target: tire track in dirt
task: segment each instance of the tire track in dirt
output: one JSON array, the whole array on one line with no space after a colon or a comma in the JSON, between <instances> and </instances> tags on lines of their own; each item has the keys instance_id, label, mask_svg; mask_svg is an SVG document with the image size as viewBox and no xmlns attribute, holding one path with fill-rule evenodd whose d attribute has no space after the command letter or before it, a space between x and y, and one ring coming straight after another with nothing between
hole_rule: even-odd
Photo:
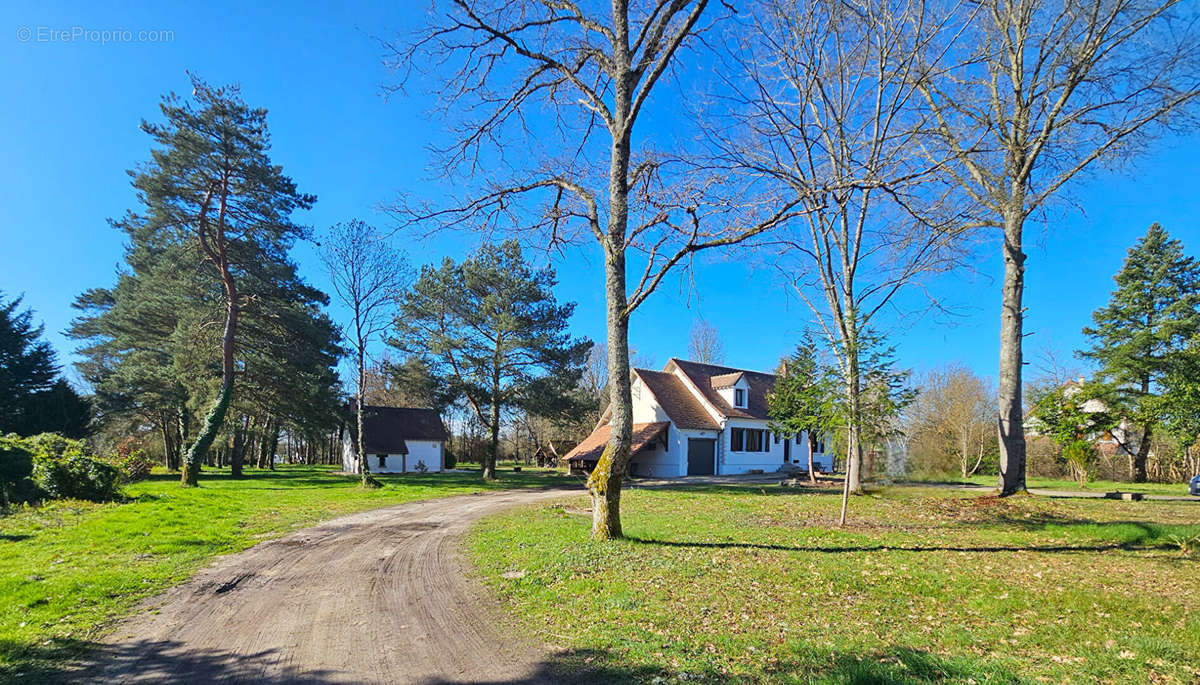
<instances>
[{"instance_id":1,"label":"tire track in dirt","mask_svg":"<svg viewBox=\"0 0 1200 685\"><path fill-rule=\"evenodd\" d=\"M183 682L368 683L441 683L554 682L545 650L499 629L496 603L463 578L457 539L479 518L508 507L571 495L578 490L559 489L489 493L408 503L338 518L221 558L187 582L148 602L139 614L118 624L84 672L83 680L120 683Z\"/></svg>"}]
</instances>

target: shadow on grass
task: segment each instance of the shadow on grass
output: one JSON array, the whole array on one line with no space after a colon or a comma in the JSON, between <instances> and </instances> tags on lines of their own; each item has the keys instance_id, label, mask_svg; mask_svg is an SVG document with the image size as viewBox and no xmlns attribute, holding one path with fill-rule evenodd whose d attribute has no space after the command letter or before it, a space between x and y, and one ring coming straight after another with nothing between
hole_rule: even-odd
<instances>
[{"instance_id":1,"label":"shadow on grass","mask_svg":"<svg viewBox=\"0 0 1200 685\"><path fill-rule=\"evenodd\" d=\"M972 552L987 553L1012 552L1074 553L1116 551L1138 551L1168 549L1174 547L1174 543L1148 544L1120 542L1089 544L1022 545L906 545L872 544L837 546L798 546L763 543L683 541L632 537L625 538L632 543L656 546L709 549L755 549L773 551L826 553L905 552Z\"/></svg>"},{"instance_id":2,"label":"shadow on grass","mask_svg":"<svg viewBox=\"0 0 1200 685\"><path fill-rule=\"evenodd\" d=\"M287 659L271 650L245 654L213 649L190 649L175 641L140 641L117 645L59 638L46 645L31 646L0 640L0 655L4 655L10 664L0 669L0 685L116 682L127 683L201 683L210 682L233 683L295 683L301 685L322 685L346 680L333 680L333 672L322 670L302 671L289 664Z\"/></svg>"},{"instance_id":3,"label":"shadow on grass","mask_svg":"<svg viewBox=\"0 0 1200 685\"><path fill-rule=\"evenodd\" d=\"M829 653L807 650L798 657L778 660L765 674L767 682L845 683L857 685L896 683L915 685L950 682L979 682L1017 684L1026 682L1004 669L960 658L950 659L912 648L896 648L882 653L853 654L846 652ZM541 662L531 674L521 679L470 681L488 683L516 683L522 685L617 683L683 682L693 680L705 682L758 682L761 677L723 673L715 670L697 672L682 668L667 669L663 666L623 664L612 652L602 649L582 649L554 653ZM422 680L423 685L456 685L465 681L452 678Z\"/></svg>"},{"instance_id":4,"label":"shadow on grass","mask_svg":"<svg viewBox=\"0 0 1200 685\"><path fill-rule=\"evenodd\" d=\"M804 484L793 487L781 487L777 482L757 483L690 483L686 482L654 483L639 483L635 480L625 488L629 490L646 490L700 494L721 494L771 496L830 495L841 493L839 487L820 485L815 486Z\"/></svg>"},{"instance_id":5,"label":"shadow on grass","mask_svg":"<svg viewBox=\"0 0 1200 685\"><path fill-rule=\"evenodd\" d=\"M461 683L514 683L528 685L607 683L646 683L658 678L673 682L682 678L727 681L738 677L714 671L701 673L663 666L623 664L620 656L606 649L565 650L549 654L522 677L466 680L452 676L417 679L413 673L371 671L368 658L367 673L345 673L324 669L306 670L295 665L290 655L267 650L249 653L190 648L176 641L139 641L115 646L75 640L57 640L50 646L13 648L15 644L0 642L0 653L15 657L15 666L0 671L0 683L69 683L120 682L125 683L202 682L320 685L337 682L420 682L429 685L447 685ZM998 683L1021 683L1020 679L998 666L957 657L949 658L910 648L901 647L874 653L829 652L807 649L773 663L765 675L772 681L797 681L827 683L931 683L976 681Z\"/></svg>"}]
</instances>

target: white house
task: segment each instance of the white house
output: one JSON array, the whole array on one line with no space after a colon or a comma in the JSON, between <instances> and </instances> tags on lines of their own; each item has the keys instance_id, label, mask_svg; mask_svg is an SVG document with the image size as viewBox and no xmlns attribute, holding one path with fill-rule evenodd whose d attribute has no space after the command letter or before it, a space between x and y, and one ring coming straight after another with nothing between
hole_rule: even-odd
<instances>
[{"instance_id":1,"label":"white house","mask_svg":"<svg viewBox=\"0 0 1200 685\"><path fill-rule=\"evenodd\" d=\"M632 370L634 436L629 475L649 477L744 474L752 470L777 471L787 464L807 468L808 434L785 435L768 430L767 395L774 385L775 375L672 358L661 372L641 369ZM596 464L609 436L608 413L594 432L565 457L574 469L590 470ZM814 440L814 467L823 471L832 471L832 455L825 452L824 440Z\"/></svg>"},{"instance_id":2,"label":"white house","mask_svg":"<svg viewBox=\"0 0 1200 685\"><path fill-rule=\"evenodd\" d=\"M376 473L436 472L444 470L445 445L448 434L437 411L433 409L387 407L365 405L364 412L365 453L369 472ZM352 425L343 440L343 470L350 473L359 471L354 446L356 427Z\"/></svg>"}]
</instances>

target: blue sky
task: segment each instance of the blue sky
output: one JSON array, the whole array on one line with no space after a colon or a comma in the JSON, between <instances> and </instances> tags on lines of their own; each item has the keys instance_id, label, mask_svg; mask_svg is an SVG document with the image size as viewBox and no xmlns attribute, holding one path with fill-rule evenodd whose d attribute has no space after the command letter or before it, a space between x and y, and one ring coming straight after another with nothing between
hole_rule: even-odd
<instances>
[{"instance_id":1,"label":"blue sky","mask_svg":"<svg viewBox=\"0 0 1200 685\"><path fill-rule=\"evenodd\" d=\"M392 37L421 21L423 3L397 3L389 10L366 3L107 3L8 3L0 8L0 160L0 289L8 297L23 293L65 362L75 344L61 334L71 319L70 301L86 288L111 284L122 253L122 237L105 223L132 207L134 199L125 171L148 157L149 139L137 129L140 119L157 117L159 97L167 91L189 92L187 69L214 83L241 82L246 102L268 108L276 162L319 202L297 219L318 229L355 217L389 226L389 220L375 209L403 190L435 198L442 189L427 174L427 144L442 134L438 124L425 118L429 103L419 93L383 98L381 85L391 80L375 37ZM1108 295L1127 248L1156 220L1184 241L1190 254L1200 254L1200 137L1163 139L1134 165L1115 171L1098 171L1072 188L1072 205L1053 215L1051 225L1029 227L1027 351L1050 349L1065 357L1081 344L1080 329ZM729 364L767 370L790 349L810 318L805 308L767 274L736 255L712 255L687 283L669 279L634 317L630 343L660 366L671 356L685 356L692 319L702 315L722 332ZM903 365L920 370L955 360L993 378L998 355L999 253L991 242L980 253L973 273L943 277L931 285L933 292L957 309L956 316L905 315L889 323ZM599 254L591 246L558 259L559 298L579 303L571 325L577 335L604 339L604 312ZM461 255L470 245L466 237L446 237L427 244L405 244L411 260L418 264ZM325 290L327 281L312 246L300 245L294 253L306 278ZM130 30L135 40L102 43L100 30ZM157 41L137 41L141 31L161 32Z\"/></svg>"}]
</instances>

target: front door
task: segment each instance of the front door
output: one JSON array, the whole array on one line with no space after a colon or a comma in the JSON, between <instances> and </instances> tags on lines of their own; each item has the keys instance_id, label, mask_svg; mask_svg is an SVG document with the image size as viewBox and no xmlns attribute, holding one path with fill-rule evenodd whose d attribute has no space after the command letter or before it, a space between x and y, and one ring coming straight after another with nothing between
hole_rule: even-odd
<instances>
[{"instance_id":1,"label":"front door","mask_svg":"<svg viewBox=\"0 0 1200 685\"><path fill-rule=\"evenodd\" d=\"M785 434L783 441L783 463L787 464L790 463L790 446L792 441L790 437Z\"/></svg>"},{"instance_id":2,"label":"front door","mask_svg":"<svg viewBox=\"0 0 1200 685\"><path fill-rule=\"evenodd\" d=\"M715 471L715 439L703 439L689 438L688 443L688 464L687 475L713 475Z\"/></svg>"}]
</instances>

